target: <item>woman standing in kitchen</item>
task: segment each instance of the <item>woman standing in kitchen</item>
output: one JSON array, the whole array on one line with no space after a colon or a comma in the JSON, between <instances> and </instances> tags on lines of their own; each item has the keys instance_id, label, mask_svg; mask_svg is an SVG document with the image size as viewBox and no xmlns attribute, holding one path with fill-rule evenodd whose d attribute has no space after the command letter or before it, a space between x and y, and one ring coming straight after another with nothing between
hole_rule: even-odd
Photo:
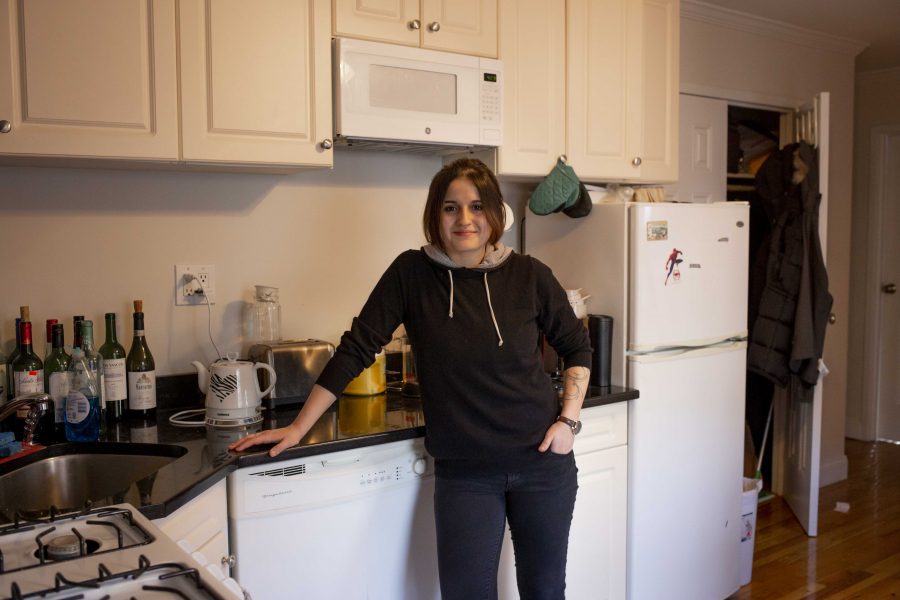
<instances>
[{"instance_id":1,"label":"woman standing in kitchen","mask_svg":"<svg viewBox=\"0 0 900 600\"><path fill-rule=\"evenodd\" d=\"M548 267L530 257L516 253L498 241L504 231L505 213L498 183L492 172L478 159L460 159L438 171L431 183L422 220L428 246L400 254L386 270L324 370L295 420L288 427L255 433L230 446L239 451L258 444L274 443L271 457L298 443L353 378L369 366L402 322L416 352L416 363L426 424L425 447L434 458L436 479L434 503L441 593L444 600L496 599L498 566L505 522L509 523L515 553L518 589L523 599L564 599L567 546L577 487L573 443L580 426L579 415L588 384L591 351L587 333L570 306L565 293ZM562 403L544 369L539 341L542 333L566 363Z\"/></svg>"}]
</instances>

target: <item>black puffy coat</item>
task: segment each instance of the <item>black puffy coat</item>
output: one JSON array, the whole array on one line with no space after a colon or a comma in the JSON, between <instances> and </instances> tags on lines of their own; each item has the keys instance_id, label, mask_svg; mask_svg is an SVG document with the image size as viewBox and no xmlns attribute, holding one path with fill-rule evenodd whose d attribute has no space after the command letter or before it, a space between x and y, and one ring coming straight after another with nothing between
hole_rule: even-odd
<instances>
[{"instance_id":1,"label":"black puffy coat","mask_svg":"<svg viewBox=\"0 0 900 600\"><path fill-rule=\"evenodd\" d=\"M772 154L761 167L756 178L756 188L773 226L768 238L759 250L768 254L757 265L765 264L764 284L750 293L750 310L751 318L748 351L748 369L765 377L784 388L794 376L805 388L813 387L818 379L818 360L822 355L826 327L833 300L828 290L828 279L821 248L818 213L821 196L818 190L818 168L815 150L803 141L786 147Z\"/></svg>"}]
</instances>

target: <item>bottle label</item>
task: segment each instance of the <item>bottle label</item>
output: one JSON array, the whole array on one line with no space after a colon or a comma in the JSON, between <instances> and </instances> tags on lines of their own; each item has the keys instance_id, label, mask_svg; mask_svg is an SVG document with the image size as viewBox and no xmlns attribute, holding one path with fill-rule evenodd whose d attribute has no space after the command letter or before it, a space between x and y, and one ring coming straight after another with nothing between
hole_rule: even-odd
<instances>
[{"instance_id":1,"label":"bottle label","mask_svg":"<svg viewBox=\"0 0 900 600\"><path fill-rule=\"evenodd\" d=\"M91 406L90 400L82 393L76 390L70 390L66 398L66 421L71 424L76 424L80 423L89 417Z\"/></svg>"},{"instance_id":2,"label":"bottle label","mask_svg":"<svg viewBox=\"0 0 900 600\"><path fill-rule=\"evenodd\" d=\"M128 390L128 398L129 408L133 410L144 410L156 408L156 378L155 371L148 371L144 372L127 372Z\"/></svg>"},{"instance_id":3,"label":"bottle label","mask_svg":"<svg viewBox=\"0 0 900 600\"><path fill-rule=\"evenodd\" d=\"M66 372L54 372L49 375L49 393L55 405L55 423L63 423L65 419L65 402L69 389L69 384L68 377Z\"/></svg>"},{"instance_id":4,"label":"bottle label","mask_svg":"<svg viewBox=\"0 0 900 600\"><path fill-rule=\"evenodd\" d=\"M103 359L103 371L105 398L106 402L125 400L127 397L128 386L126 378L126 358L119 358L115 359Z\"/></svg>"},{"instance_id":5,"label":"bottle label","mask_svg":"<svg viewBox=\"0 0 900 600\"><path fill-rule=\"evenodd\" d=\"M15 394L17 396L22 394L35 393L44 393L43 376L43 369L39 370L25 371L18 371L14 372Z\"/></svg>"}]
</instances>

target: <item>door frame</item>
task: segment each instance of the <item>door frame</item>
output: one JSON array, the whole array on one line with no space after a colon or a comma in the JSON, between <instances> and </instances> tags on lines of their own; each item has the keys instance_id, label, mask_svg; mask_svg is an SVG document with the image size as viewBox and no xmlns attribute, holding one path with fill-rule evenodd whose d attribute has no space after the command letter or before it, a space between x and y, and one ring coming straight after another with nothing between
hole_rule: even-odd
<instances>
[{"instance_id":1,"label":"door frame","mask_svg":"<svg viewBox=\"0 0 900 600\"><path fill-rule=\"evenodd\" d=\"M885 172L886 146L889 137L894 136L900 137L900 123L876 126L870 130L870 163L866 251L867 253L865 283L865 318L862 362L863 368L861 420L862 435L865 440L875 441L878 431L877 422L878 416L880 365L878 358L881 341L881 294L880 290L882 266L882 236L881 217L885 201L883 181Z\"/></svg>"}]
</instances>

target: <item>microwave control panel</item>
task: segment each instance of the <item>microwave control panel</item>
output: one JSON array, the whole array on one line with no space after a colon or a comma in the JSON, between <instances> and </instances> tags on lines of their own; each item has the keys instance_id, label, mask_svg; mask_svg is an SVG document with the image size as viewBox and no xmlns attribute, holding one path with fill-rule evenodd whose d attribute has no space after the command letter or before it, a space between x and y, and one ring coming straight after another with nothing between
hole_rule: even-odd
<instances>
[{"instance_id":1,"label":"microwave control panel","mask_svg":"<svg viewBox=\"0 0 900 600\"><path fill-rule=\"evenodd\" d=\"M499 145L502 141L502 62L488 59L481 59L480 106L480 116L479 121L481 142L492 145Z\"/></svg>"}]
</instances>

